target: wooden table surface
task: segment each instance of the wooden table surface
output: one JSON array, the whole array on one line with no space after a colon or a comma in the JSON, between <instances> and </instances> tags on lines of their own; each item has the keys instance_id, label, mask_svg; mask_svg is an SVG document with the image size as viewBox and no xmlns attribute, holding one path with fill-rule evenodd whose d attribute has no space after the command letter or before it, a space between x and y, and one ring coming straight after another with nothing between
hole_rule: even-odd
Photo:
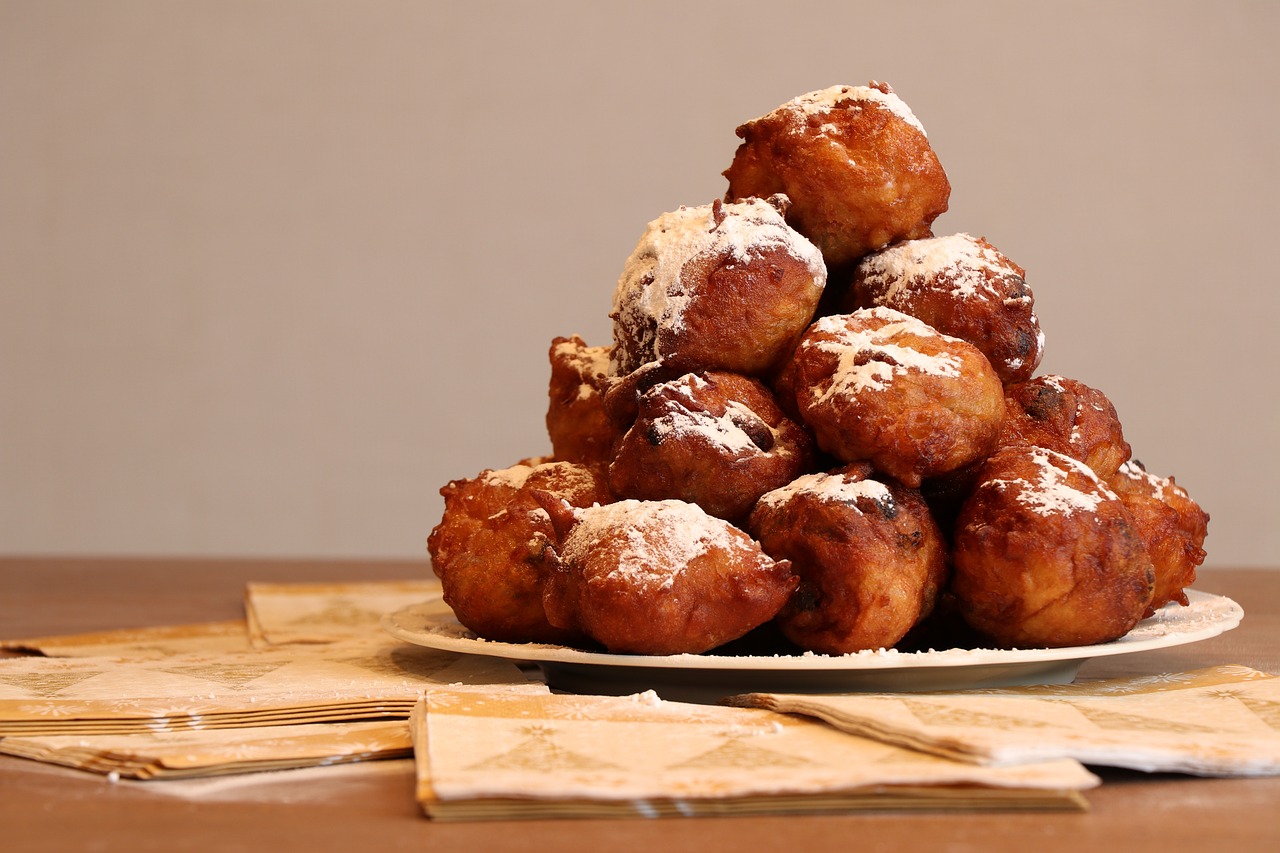
<instances>
[{"instance_id":1,"label":"wooden table surface","mask_svg":"<svg viewBox=\"0 0 1280 853\"><path fill-rule=\"evenodd\" d=\"M1119 850L1280 850L1280 777L1248 780L1210 779L1101 770L1104 785L1087 793L1091 808L1085 813L868 813L845 816L435 823L421 817L413 797L411 764L406 760L194 782L111 783L103 776L0 756L0 849L7 851L215 851L248 850L470 851L712 851L833 850L882 851ZM0 637L11 638L239 618L242 614L245 582L400 579L428 576L426 562L0 558ZM1202 569L1196 588L1232 597L1246 613L1239 628L1207 641L1169 649L1095 659L1081 667L1082 678L1148 674L1233 662L1280 674L1280 569Z\"/></svg>"}]
</instances>

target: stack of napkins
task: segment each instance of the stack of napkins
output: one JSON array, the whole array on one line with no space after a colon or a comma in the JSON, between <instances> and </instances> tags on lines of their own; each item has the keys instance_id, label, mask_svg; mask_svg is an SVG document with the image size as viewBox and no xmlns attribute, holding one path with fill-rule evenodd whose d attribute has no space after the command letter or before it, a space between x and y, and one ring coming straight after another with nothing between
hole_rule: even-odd
<instances>
[{"instance_id":1,"label":"stack of napkins","mask_svg":"<svg viewBox=\"0 0 1280 853\"><path fill-rule=\"evenodd\" d=\"M865 809L1079 809L1086 805L1080 793L1098 784L1098 779L1070 758L995 768L941 758L848 734L811 719L758 710L662 701L652 693L622 698L436 691L424 697L412 716L418 799L427 816L444 820L848 812Z\"/></svg>"},{"instance_id":2,"label":"stack of napkins","mask_svg":"<svg viewBox=\"0 0 1280 853\"><path fill-rule=\"evenodd\" d=\"M127 779L177 779L347 763L410 756L413 752L409 730L402 720L376 722L324 723L262 727L160 732L140 734L81 736L77 735L8 737L0 741L4 753Z\"/></svg>"},{"instance_id":3,"label":"stack of napkins","mask_svg":"<svg viewBox=\"0 0 1280 853\"><path fill-rule=\"evenodd\" d=\"M430 583L373 582L336 585L250 585L246 595L247 620L7 640L0 647L44 656L0 659L0 752L84 769L120 778L146 779L212 775L407 756L411 750L408 716L422 693L442 688L546 692L509 662L440 652L395 642L369 623L369 614L417 603L439 587Z\"/></svg>"},{"instance_id":4,"label":"stack of napkins","mask_svg":"<svg viewBox=\"0 0 1280 853\"><path fill-rule=\"evenodd\" d=\"M994 766L1067 758L1093 765L1209 776L1258 776L1280 774L1280 678L1240 666L1221 666L1188 672L1057 685L925 694L850 694L836 695L754 694L733 698L734 704L817 717L845 732L903 746L929 754Z\"/></svg>"},{"instance_id":5,"label":"stack of napkins","mask_svg":"<svg viewBox=\"0 0 1280 853\"><path fill-rule=\"evenodd\" d=\"M198 730L385 718L407 718L420 694L447 685L534 687L512 663L496 659L437 651L376 637L369 640L324 644L302 652L296 649L212 654L188 654L142 659L87 657L65 658L17 658L0 662L0 735L119 734L193 729Z\"/></svg>"}]
</instances>

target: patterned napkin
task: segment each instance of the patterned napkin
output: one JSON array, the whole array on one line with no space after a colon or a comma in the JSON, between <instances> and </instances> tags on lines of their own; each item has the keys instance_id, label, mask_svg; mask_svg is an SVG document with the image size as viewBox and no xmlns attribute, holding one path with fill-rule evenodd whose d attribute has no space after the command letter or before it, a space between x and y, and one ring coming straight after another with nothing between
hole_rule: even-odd
<instances>
[{"instance_id":1,"label":"patterned napkin","mask_svg":"<svg viewBox=\"0 0 1280 853\"><path fill-rule=\"evenodd\" d=\"M651 693L626 698L441 690L427 695L417 704L412 719L418 799L427 816L444 820L605 816L639 816L843 812L861 809L997 808L1080 809L1086 806L1081 793L1099 782L1076 761L1066 759L994 769L940 758L851 735L812 720L760 710L668 702Z\"/></svg>"},{"instance_id":2,"label":"patterned napkin","mask_svg":"<svg viewBox=\"0 0 1280 853\"><path fill-rule=\"evenodd\" d=\"M247 585L245 597L246 618L251 642L258 648L295 644L325 643L381 635L380 620L384 615L419 602L440 591L440 582L433 580L290 584L253 582Z\"/></svg>"},{"instance_id":3,"label":"patterned napkin","mask_svg":"<svg viewBox=\"0 0 1280 853\"><path fill-rule=\"evenodd\" d=\"M1188 672L1057 685L962 691L953 693L805 695L759 693L731 698L731 704L810 716L824 720L840 730L950 758L998 767L1070 757L1091 765L1214 776L1259 776L1280 774L1280 678L1241 666L1220 666Z\"/></svg>"},{"instance_id":4,"label":"patterned napkin","mask_svg":"<svg viewBox=\"0 0 1280 853\"><path fill-rule=\"evenodd\" d=\"M448 653L402 644L387 637L261 652L175 655L152 659L91 658L0 658L0 736L18 735L107 734L294 724L321 721L391 718L406 719L421 693L443 687L501 685L508 690L546 692L545 686L529 682L514 664L496 659Z\"/></svg>"},{"instance_id":5,"label":"patterned napkin","mask_svg":"<svg viewBox=\"0 0 1280 853\"><path fill-rule=\"evenodd\" d=\"M0 752L121 778L144 780L201 777L269 770L291 769L411 756L412 746L408 723L401 721L297 725L116 735L11 737L0 739Z\"/></svg>"}]
</instances>

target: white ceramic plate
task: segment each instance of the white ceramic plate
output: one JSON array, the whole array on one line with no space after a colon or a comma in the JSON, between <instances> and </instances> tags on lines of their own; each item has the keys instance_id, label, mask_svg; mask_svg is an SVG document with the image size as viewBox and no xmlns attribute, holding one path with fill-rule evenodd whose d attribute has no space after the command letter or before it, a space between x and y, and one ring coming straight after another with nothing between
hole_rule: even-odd
<instances>
[{"instance_id":1,"label":"white ceramic plate","mask_svg":"<svg viewBox=\"0 0 1280 853\"><path fill-rule=\"evenodd\" d=\"M810 654L762 656L697 655L645 656L590 652L557 645L504 643L481 639L460 625L439 594L384 617L383 626L390 634L403 641L439 650L498 657L540 666L550 687L567 692L620 695L652 690L664 698L687 701L714 701L727 695L750 692L884 692L948 690L1071 682L1081 664L1091 658L1161 649L1208 639L1238 626L1244 610L1230 598L1190 590L1188 606L1168 605L1116 641L1092 646L1045 649L953 649L923 652L871 651L839 656Z\"/></svg>"}]
</instances>

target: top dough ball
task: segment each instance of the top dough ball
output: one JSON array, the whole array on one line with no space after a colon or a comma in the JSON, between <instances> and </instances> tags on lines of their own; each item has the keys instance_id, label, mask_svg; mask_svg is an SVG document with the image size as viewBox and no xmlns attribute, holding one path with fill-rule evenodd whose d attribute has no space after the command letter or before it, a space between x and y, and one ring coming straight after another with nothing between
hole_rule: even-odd
<instances>
[{"instance_id":1,"label":"top dough ball","mask_svg":"<svg viewBox=\"0 0 1280 853\"><path fill-rule=\"evenodd\" d=\"M737 128L736 133L743 140L724 175L729 181L727 200L784 193L791 201L787 222L819 246L829 267L844 265L895 241L930 237L932 221L949 207L950 183L920 123L910 109L886 84L873 82L865 87L837 86L802 95Z\"/></svg>"}]
</instances>

